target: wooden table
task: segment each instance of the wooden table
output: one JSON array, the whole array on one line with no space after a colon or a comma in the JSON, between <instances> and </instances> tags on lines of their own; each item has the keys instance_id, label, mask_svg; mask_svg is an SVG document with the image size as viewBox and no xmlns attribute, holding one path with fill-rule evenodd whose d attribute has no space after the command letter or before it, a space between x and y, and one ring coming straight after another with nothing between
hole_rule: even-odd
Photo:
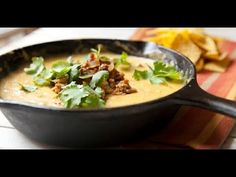
<instances>
[{"instance_id":1,"label":"wooden table","mask_svg":"<svg viewBox=\"0 0 236 177\"><path fill-rule=\"evenodd\" d=\"M0 49L0 54L11 50L11 49L29 45L43 42L48 41L64 39L83 38L101 38L124 39L128 39L134 32L137 28L76 28L41 28L36 30L22 38L19 39L12 42L6 46ZM16 130L8 121L0 111L0 149L34 149L57 148L46 145L40 144L29 139ZM205 28L208 33L224 37L236 41L236 28ZM225 142L222 148L225 149L236 149L236 127L235 127Z\"/></svg>"}]
</instances>

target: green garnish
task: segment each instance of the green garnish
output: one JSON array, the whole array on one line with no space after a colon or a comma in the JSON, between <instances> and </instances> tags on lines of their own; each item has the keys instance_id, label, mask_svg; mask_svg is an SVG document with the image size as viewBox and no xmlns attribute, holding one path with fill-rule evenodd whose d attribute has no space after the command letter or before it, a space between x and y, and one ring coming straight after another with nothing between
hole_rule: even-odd
<instances>
[{"instance_id":1,"label":"green garnish","mask_svg":"<svg viewBox=\"0 0 236 177\"><path fill-rule=\"evenodd\" d=\"M32 59L32 63L31 63L29 68L25 68L24 70L27 74L36 76L41 73L44 69L45 68L43 63L44 61L45 60L41 57L33 57Z\"/></svg>"},{"instance_id":2,"label":"green garnish","mask_svg":"<svg viewBox=\"0 0 236 177\"><path fill-rule=\"evenodd\" d=\"M147 70L141 71L135 69L133 76L135 79L139 81L139 80L146 79L149 77L148 72Z\"/></svg>"},{"instance_id":3,"label":"green garnish","mask_svg":"<svg viewBox=\"0 0 236 177\"><path fill-rule=\"evenodd\" d=\"M120 57L121 58L114 58L113 60L116 68L117 67L120 65L124 65L128 67L132 66L131 65L127 60L128 54L124 52L123 51Z\"/></svg>"},{"instance_id":4,"label":"green garnish","mask_svg":"<svg viewBox=\"0 0 236 177\"><path fill-rule=\"evenodd\" d=\"M55 62L54 62L51 69L52 69L52 71L55 75L56 78L59 78L64 76L71 70L70 63L68 61L64 60L59 60Z\"/></svg>"},{"instance_id":5,"label":"green garnish","mask_svg":"<svg viewBox=\"0 0 236 177\"><path fill-rule=\"evenodd\" d=\"M65 60L71 65L73 65L73 63L72 56L70 56Z\"/></svg>"},{"instance_id":6,"label":"green garnish","mask_svg":"<svg viewBox=\"0 0 236 177\"><path fill-rule=\"evenodd\" d=\"M108 79L109 76L109 72L105 70L101 70L103 71L100 71L96 73L92 76L92 81L91 79L90 84L91 88L95 88L97 86L101 86L101 85L104 81Z\"/></svg>"},{"instance_id":7,"label":"green garnish","mask_svg":"<svg viewBox=\"0 0 236 177\"><path fill-rule=\"evenodd\" d=\"M77 108L84 107L82 108L95 107L103 107L105 104L104 100L101 99L101 95L96 92L91 88L87 85L77 85L74 81L69 84L70 85L65 86L63 90L59 93L59 97L62 102L66 108Z\"/></svg>"},{"instance_id":8,"label":"green garnish","mask_svg":"<svg viewBox=\"0 0 236 177\"><path fill-rule=\"evenodd\" d=\"M150 83L155 84L160 84L167 83L167 82L166 78L162 77L154 76L156 75L151 75L149 78Z\"/></svg>"},{"instance_id":9,"label":"green garnish","mask_svg":"<svg viewBox=\"0 0 236 177\"><path fill-rule=\"evenodd\" d=\"M143 71L135 70L134 75L133 73L133 78L137 80L145 79L149 79L149 81L153 84L157 84L166 83L168 79L169 80L183 81L182 73L175 68L174 66L167 64L162 61L155 61L153 64L153 68L149 66L149 71L145 70Z\"/></svg>"},{"instance_id":10,"label":"green garnish","mask_svg":"<svg viewBox=\"0 0 236 177\"><path fill-rule=\"evenodd\" d=\"M50 81L53 76L53 72L52 71L48 69L44 69L38 76L34 77L33 81L35 85L42 86L48 86L50 85Z\"/></svg>"},{"instance_id":11,"label":"green garnish","mask_svg":"<svg viewBox=\"0 0 236 177\"><path fill-rule=\"evenodd\" d=\"M70 77L69 81L71 82L74 81L78 78L80 73L80 69L81 65L79 64L75 64L71 66L71 69L69 73L69 79Z\"/></svg>"},{"instance_id":12,"label":"green garnish","mask_svg":"<svg viewBox=\"0 0 236 177\"><path fill-rule=\"evenodd\" d=\"M96 58L99 58L100 57L101 49L101 45L97 45L99 46L97 48L99 49L96 49L92 48L91 51L92 52L96 55Z\"/></svg>"},{"instance_id":13,"label":"green garnish","mask_svg":"<svg viewBox=\"0 0 236 177\"><path fill-rule=\"evenodd\" d=\"M105 61L109 61L111 60L107 57L103 55L101 55L101 50L102 46L100 45L99 44L97 48L99 49L96 49L92 48L91 51L92 52L95 54L96 58L102 61L107 62Z\"/></svg>"},{"instance_id":14,"label":"green garnish","mask_svg":"<svg viewBox=\"0 0 236 177\"><path fill-rule=\"evenodd\" d=\"M94 77L93 76L93 74L89 74L85 75L80 75L79 78L82 79L86 79Z\"/></svg>"},{"instance_id":15,"label":"green garnish","mask_svg":"<svg viewBox=\"0 0 236 177\"><path fill-rule=\"evenodd\" d=\"M21 87L21 89L27 92L33 92L37 90L37 87L36 86L28 85L23 85L25 84L18 83Z\"/></svg>"},{"instance_id":16,"label":"green garnish","mask_svg":"<svg viewBox=\"0 0 236 177\"><path fill-rule=\"evenodd\" d=\"M86 108L100 108L105 106L105 102L102 98L101 100L102 91L103 92L101 88L99 87L98 87L94 90L90 87L87 85L85 86L83 86L85 90L89 92L89 95L86 97L82 99L81 107Z\"/></svg>"},{"instance_id":17,"label":"green garnish","mask_svg":"<svg viewBox=\"0 0 236 177\"><path fill-rule=\"evenodd\" d=\"M169 78L167 79L178 80L182 80L182 76L181 72L177 71L175 67L171 65L169 65L161 61L156 61L152 64L154 65L154 69L153 74L158 77Z\"/></svg>"}]
</instances>

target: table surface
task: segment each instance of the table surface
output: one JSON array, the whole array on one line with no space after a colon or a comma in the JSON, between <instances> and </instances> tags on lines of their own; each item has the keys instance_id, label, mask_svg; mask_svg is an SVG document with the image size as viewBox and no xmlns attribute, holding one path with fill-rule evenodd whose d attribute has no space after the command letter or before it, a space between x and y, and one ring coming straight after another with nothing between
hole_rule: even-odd
<instances>
[{"instance_id":1,"label":"table surface","mask_svg":"<svg viewBox=\"0 0 236 177\"><path fill-rule=\"evenodd\" d=\"M18 47L49 41L64 39L83 38L100 38L123 39L127 39L135 32L136 28L41 28L36 30L28 35L11 43L4 47L0 49L0 54L4 53ZM34 149L57 148L51 146L40 144L29 139L16 130L9 122L0 111L0 149ZM228 39L236 41L236 28L205 28L206 32L214 35L221 36ZM229 136L223 144L222 149L236 149L236 126L231 132Z\"/></svg>"}]
</instances>

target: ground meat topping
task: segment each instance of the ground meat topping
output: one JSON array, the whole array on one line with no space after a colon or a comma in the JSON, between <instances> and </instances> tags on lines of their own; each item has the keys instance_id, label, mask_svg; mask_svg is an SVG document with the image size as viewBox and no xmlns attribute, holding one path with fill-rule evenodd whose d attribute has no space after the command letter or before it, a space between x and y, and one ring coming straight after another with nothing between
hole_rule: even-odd
<instances>
[{"instance_id":1,"label":"ground meat topping","mask_svg":"<svg viewBox=\"0 0 236 177\"><path fill-rule=\"evenodd\" d=\"M52 89L54 92L58 94L62 89L62 87L68 84L68 79L69 81L68 76L64 76L66 77L62 77L54 80L55 85L54 86Z\"/></svg>"},{"instance_id":2,"label":"ground meat topping","mask_svg":"<svg viewBox=\"0 0 236 177\"><path fill-rule=\"evenodd\" d=\"M118 71L115 67L113 62L100 60L94 53L89 53L89 58L86 62L81 65L80 72L80 76L88 76L90 75L91 77L85 78L78 78L77 83L80 84L88 84L91 80L93 73L94 74L99 71L105 70L109 72L109 78L105 81L102 83L101 87L103 91L102 99L106 99L107 95L122 95L137 92L137 90L131 87L129 83L129 80L125 79L124 74ZM63 89L61 88L67 84L68 84L68 77L64 77L62 78L56 79L54 83L55 84L53 88L51 89L55 92L58 93Z\"/></svg>"}]
</instances>

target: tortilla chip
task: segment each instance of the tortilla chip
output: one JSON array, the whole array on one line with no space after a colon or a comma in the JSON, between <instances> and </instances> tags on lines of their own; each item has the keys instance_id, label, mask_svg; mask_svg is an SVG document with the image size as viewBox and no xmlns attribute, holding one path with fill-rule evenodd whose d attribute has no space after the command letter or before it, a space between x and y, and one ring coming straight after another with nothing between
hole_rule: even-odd
<instances>
[{"instance_id":1,"label":"tortilla chip","mask_svg":"<svg viewBox=\"0 0 236 177\"><path fill-rule=\"evenodd\" d=\"M169 28L159 28L155 29L146 31L145 35L149 37L152 37L153 36L158 38L162 35L164 34L173 33L177 34L177 32Z\"/></svg>"},{"instance_id":2,"label":"tortilla chip","mask_svg":"<svg viewBox=\"0 0 236 177\"><path fill-rule=\"evenodd\" d=\"M214 51L212 52L206 52L204 55L205 58L211 60L215 60L220 61L224 60L227 56L229 54L225 53L220 54L219 52Z\"/></svg>"},{"instance_id":3,"label":"tortilla chip","mask_svg":"<svg viewBox=\"0 0 236 177\"><path fill-rule=\"evenodd\" d=\"M206 36L204 41L203 42L201 41L196 41L194 42L198 45L197 46L206 51L211 52L218 52L218 49L216 44L214 40L208 36Z\"/></svg>"},{"instance_id":4,"label":"tortilla chip","mask_svg":"<svg viewBox=\"0 0 236 177\"><path fill-rule=\"evenodd\" d=\"M205 58L200 58L195 65L196 67L197 72L200 72L204 67L204 62L205 64L204 59Z\"/></svg>"},{"instance_id":5,"label":"tortilla chip","mask_svg":"<svg viewBox=\"0 0 236 177\"><path fill-rule=\"evenodd\" d=\"M221 44L224 40L223 38L219 37L211 36L213 40L214 40L217 45Z\"/></svg>"},{"instance_id":6,"label":"tortilla chip","mask_svg":"<svg viewBox=\"0 0 236 177\"><path fill-rule=\"evenodd\" d=\"M192 33L196 33L203 34L204 33L204 29L202 28L188 28L190 29Z\"/></svg>"},{"instance_id":7,"label":"tortilla chip","mask_svg":"<svg viewBox=\"0 0 236 177\"><path fill-rule=\"evenodd\" d=\"M196 44L200 42L200 43L204 43L205 39L205 36L203 34L195 32L193 32L189 34L191 40Z\"/></svg>"},{"instance_id":8,"label":"tortilla chip","mask_svg":"<svg viewBox=\"0 0 236 177\"><path fill-rule=\"evenodd\" d=\"M206 69L212 71L223 72L226 68L230 62L226 58L228 53L222 53L220 49L223 43L223 39L219 37L212 36L205 33L203 28L157 28L148 31L145 40L151 41L164 46L175 50L189 58L195 65L198 72L202 70L202 69ZM206 64L206 67L203 66Z\"/></svg>"},{"instance_id":9,"label":"tortilla chip","mask_svg":"<svg viewBox=\"0 0 236 177\"><path fill-rule=\"evenodd\" d=\"M177 34L172 32L168 32L170 33L166 33L158 36L152 37L151 36L148 40L153 42L157 42L157 43L166 47L171 47L172 44Z\"/></svg>"},{"instance_id":10,"label":"tortilla chip","mask_svg":"<svg viewBox=\"0 0 236 177\"><path fill-rule=\"evenodd\" d=\"M178 34L172 44L171 48L181 53L190 59L194 64L199 60L202 53L202 51L190 40L185 39L181 34Z\"/></svg>"},{"instance_id":11,"label":"tortilla chip","mask_svg":"<svg viewBox=\"0 0 236 177\"><path fill-rule=\"evenodd\" d=\"M231 62L232 61L227 58L221 61L219 61L209 62L204 65L204 70L206 70L218 72L225 72L227 68Z\"/></svg>"}]
</instances>

